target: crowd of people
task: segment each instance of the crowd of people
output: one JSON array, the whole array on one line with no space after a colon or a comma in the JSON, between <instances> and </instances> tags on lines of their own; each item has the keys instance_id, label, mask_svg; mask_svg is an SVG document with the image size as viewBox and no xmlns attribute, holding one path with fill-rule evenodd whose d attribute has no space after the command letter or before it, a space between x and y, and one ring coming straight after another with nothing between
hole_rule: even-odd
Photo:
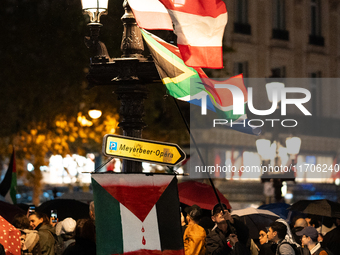
<instances>
[{"instance_id":1,"label":"crowd of people","mask_svg":"<svg viewBox=\"0 0 340 255\"><path fill-rule=\"evenodd\" d=\"M185 255L312 255L335 255L340 254L340 219L326 218L319 219L315 216L300 217L294 220L289 225L284 219L278 219L266 227L259 229L259 236L255 239L250 238L249 229L239 217L233 216L224 204L216 204L208 216L203 214L203 210L197 205L184 208L185 214L181 213L181 219L184 248ZM29 255L96 255L95 219L94 202L90 202L89 218L75 220L71 218L66 218L56 223L44 213L35 211L16 215L11 224L21 231L21 246L22 254ZM5 254L0 247L0 255Z\"/></svg>"},{"instance_id":2,"label":"crowd of people","mask_svg":"<svg viewBox=\"0 0 340 255\"><path fill-rule=\"evenodd\" d=\"M202 209L195 205L186 208L186 222L182 213L182 224L185 255L282 255L336 255L340 254L340 219L330 218L325 218L319 219L315 216L302 217L295 219L289 225L284 219L278 219L265 228L259 229L259 237L255 239L251 239L249 235L249 229L240 218L231 216L230 210L227 209L225 205L217 204L211 212L211 219L214 224L212 228L207 227L202 213Z\"/></svg>"},{"instance_id":3,"label":"crowd of people","mask_svg":"<svg viewBox=\"0 0 340 255\"><path fill-rule=\"evenodd\" d=\"M87 218L75 220L69 217L64 219L61 221L54 222L51 217L49 217L44 213L36 211L28 211L27 214L19 214L15 215L11 223L15 227L21 232L20 240L21 242L21 254L24 255L96 255L95 223L94 202L92 201L89 208L89 217ZM3 248L0 241L0 255L6 255L2 248Z\"/></svg>"}]
</instances>

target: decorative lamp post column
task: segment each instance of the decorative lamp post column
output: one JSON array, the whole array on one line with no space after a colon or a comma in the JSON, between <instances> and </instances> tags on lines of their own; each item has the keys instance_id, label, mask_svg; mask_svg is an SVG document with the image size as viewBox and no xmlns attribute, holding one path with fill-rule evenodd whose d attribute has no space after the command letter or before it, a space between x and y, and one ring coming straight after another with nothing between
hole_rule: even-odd
<instances>
[{"instance_id":1,"label":"decorative lamp post column","mask_svg":"<svg viewBox=\"0 0 340 255\"><path fill-rule=\"evenodd\" d=\"M144 101L147 97L148 91L146 85L160 79L154 64L150 59L145 58L142 54L144 47L141 33L137 25L131 10L126 0L124 1L123 5L125 12L122 18L124 29L121 46L123 54L121 58L110 58L104 43L99 40L99 31L102 26L99 22L100 16L106 13L108 0L82 0L83 8L84 12L89 14L91 21L88 25L90 28L90 37L85 37L85 43L91 52L91 56L90 69L87 77L90 87L106 85L113 85L121 103L119 112L121 117L120 126L123 131L123 135L138 138L142 138L142 129L146 126L142 118L144 115ZM122 172L142 172L142 163L137 161L123 160Z\"/></svg>"}]
</instances>

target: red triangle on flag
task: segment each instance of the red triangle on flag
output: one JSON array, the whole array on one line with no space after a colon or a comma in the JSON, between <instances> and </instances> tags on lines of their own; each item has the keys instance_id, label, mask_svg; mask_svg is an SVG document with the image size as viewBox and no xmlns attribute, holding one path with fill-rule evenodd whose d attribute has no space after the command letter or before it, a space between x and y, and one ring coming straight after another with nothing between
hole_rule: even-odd
<instances>
[{"instance_id":1,"label":"red triangle on flag","mask_svg":"<svg viewBox=\"0 0 340 255\"><path fill-rule=\"evenodd\" d=\"M157 202L169 184L162 184L164 185L143 186L143 185L139 186L119 185L102 185L103 188L116 199L127 208L143 222L153 207Z\"/></svg>"}]
</instances>

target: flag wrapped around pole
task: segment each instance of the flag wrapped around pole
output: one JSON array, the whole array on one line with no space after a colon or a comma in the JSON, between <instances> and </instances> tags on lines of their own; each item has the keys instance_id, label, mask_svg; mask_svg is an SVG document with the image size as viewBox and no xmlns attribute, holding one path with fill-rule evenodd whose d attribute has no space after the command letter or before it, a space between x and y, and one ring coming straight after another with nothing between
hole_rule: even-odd
<instances>
[{"instance_id":1,"label":"flag wrapped around pole","mask_svg":"<svg viewBox=\"0 0 340 255\"><path fill-rule=\"evenodd\" d=\"M204 0L147 0L143 1L137 0L127 0L134 14L137 23L140 28L151 30L160 29L169 30L173 30L177 37L177 44L180 51L181 57L187 66L193 67L214 68L218 69L223 67L223 59L222 42L224 31L228 18L227 10L225 4L222 0L216 0L212 1Z\"/></svg>"},{"instance_id":2,"label":"flag wrapped around pole","mask_svg":"<svg viewBox=\"0 0 340 255\"><path fill-rule=\"evenodd\" d=\"M206 100L207 109L218 114L219 118L231 120L235 123L247 123L247 118L246 114L234 114L233 103L233 96L230 89L220 88L215 88L215 84L228 84L242 92L243 97L239 99L243 101L243 108L245 108L247 103L247 91L244 85L242 74L235 76L223 81L217 81L209 78L201 68L194 68L186 66L182 59L177 47L164 41L156 36L142 29L142 34L147 44L157 68L159 74L170 95L177 99L197 105L202 105L202 99ZM249 134L258 134L262 131L258 128L253 128L246 124L244 125L233 125L232 129Z\"/></svg>"},{"instance_id":3,"label":"flag wrapped around pole","mask_svg":"<svg viewBox=\"0 0 340 255\"><path fill-rule=\"evenodd\" d=\"M119 254L138 255L140 254L151 255L184 255L184 249L180 221L180 213L177 186L177 180L174 175L164 174L124 173L97 173L92 175L92 182L94 194L96 225L97 255Z\"/></svg>"},{"instance_id":4,"label":"flag wrapped around pole","mask_svg":"<svg viewBox=\"0 0 340 255\"><path fill-rule=\"evenodd\" d=\"M13 150L9 164L6 174L0 185L0 195L13 204L16 204L16 195L17 183L16 170L15 151L13 147Z\"/></svg>"}]
</instances>

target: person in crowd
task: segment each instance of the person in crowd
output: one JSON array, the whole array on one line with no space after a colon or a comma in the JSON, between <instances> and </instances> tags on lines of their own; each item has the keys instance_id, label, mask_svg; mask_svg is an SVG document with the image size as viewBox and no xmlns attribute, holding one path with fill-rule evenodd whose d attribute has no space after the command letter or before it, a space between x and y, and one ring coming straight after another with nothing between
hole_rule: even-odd
<instances>
[{"instance_id":1,"label":"person in crowd","mask_svg":"<svg viewBox=\"0 0 340 255\"><path fill-rule=\"evenodd\" d=\"M192 205L194 206L188 207L185 210L187 214L186 219L188 223L183 237L184 245L185 255L205 255L206 250L205 246L206 232L204 228L198 225L198 223L202 215L202 211L200 207L196 205Z\"/></svg>"},{"instance_id":2,"label":"person in crowd","mask_svg":"<svg viewBox=\"0 0 340 255\"><path fill-rule=\"evenodd\" d=\"M317 216L313 215L308 215L305 219L309 227L310 226L311 226L317 229L318 227L319 229L320 223Z\"/></svg>"},{"instance_id":3,"label":"person in crowd","mask_svg":"<svg viewBox=\"0 0 340 255\"><path fill-rule=\"evenodd\" d=\"M318 238L318 233L316 229L313 227L309 226L296 233L298 237L299 236L302 237L302 244L308 248L310 252L311 255L328 255L328 253L321 247L320 242L319 244L317 240Z\"/></svg>"},{"instance_id":4,"label":"person in crowd","mask_svg":"<svg viewBox=\"0 0 340 255\"><path fill-rule=\"evenodd\" d=\"M187 224L184 216L181 210L180 214L181 212L181 226L183 237L184 235L184 233L187 227Z\"/></svg>"},{"instance_id":5,"label":"person in crowd","mask_svg":"<svg viewBox=\"0 0 340 255\"><path fill-rule=\"evenodd\" d=\"M22 214L18 214L16 215L15 215L12 221L12 225L18 229L20 230L21 234L20 238L21 242L21 254L30 255L40 255L41 251L39 243L39 236L37 231L35 230L31 230L30 228L30 224L29 220L26 215Z\"/></svg>"},{"instance_id":6,"label":"person in crowd","mask_svg":"<svg viewBox=\"0 0 340 255\"><path fill-rule=\"evenodd\" d=\"M67 247L71 244L75 242L74 235L74 233L76 225L76 221L69 217L62 221L57 223L56 228L56 234L58 238L58 241L59 247L56 252L57 255L62 254Z\"/></svg>"},{"instance_id":7,"label":"person in crowd","mask_svg":"<svg viewBox=\"0 0 340 255\"><path fill-rule=\"evenodd\" d=\"M268 239L268 240L273 242L277 245L276 254L289 255L295 255L295 252L293 247L287 242L285 240L287 232L287 227L284 223L276 221L272 223L271 224L267 233Z\"/></svg>"},{"instance_id":8,"label":"person in crowd","mask_svg":"<svg viewBox=\"0 0 340 255\"><path fill-rule=\"evenodd\" d=\"M323 241L321 244L321 245L323 248L327 248L327 251L329 251L333 253L334 255L336 254L340 254L340 219L335 220L338 224L336 228L330 231L324 236Z\"/></svg>"},{"instance_id":9,"label":"person in crowd","mask_svg":"<svg viewBox=\"0 0 340 255\"><path fill-rule=\"evenodd\" d=\"M264 228L259 231L259 244L260 242L259 251L259 255L275 255L276 247L273 242L269 241L268 240L267 234L267 230L268 229Z\"/></svg>"},{"instance_id":10,"label":"person in crowd","mask_svg":"<svg viewBox=\"0 0 340 255\"><path fill-rule=\"evenodd\" d=\"M266 243L268 243L267 231L265 229L261 229L259 232L259 239L260 245L262 245Z\"/></svg>"},{"instance_id":11,"label":"person in crowd","mask_svg":"<svg viewBox=\"0 0 340 255\"><path fill-rule=\"evenodd\" d=\"M0 255L6 255L4 247L0 242Z\"/></svg>"},{"instance_id":12,"label":"person in crowd","mask_svg":"<svg viewBox=\"0 0 340 255\"><path fill-rule=\"evenodd\" d=\"M29 219L31 228L38 231L39 238L39 242L41 250L42 255L55 255L55 242L56 244L55 230L49 223L49 219L47 215L43 213L39 212L35 212L30 214Z\"/></svg>"},{"instance_id":13,"label":"person in crowd","mask_svg":"<svg viewBox=\"0 0 340 255\"><path fill-rule=\"evenodd\" d=\"M89 205L89 215L91 219L95 222L95 208L94 201L91 201Z\"/></svg>"},{"instance_id":14,"label":"person in crowd","mask_svg":"<svg viewBox=\"0 0 340 255\"><path fill-rule=\"evenodd\" d=\"M212 231L207 235L206 240L206 250L208 255L222 255L235 254L246 255L250 254L249 246L247 249L247 244L249 237L249 231L247 227L241 222L236 219L233 219L230 213L225 205L216 204L213 209L211 219L216 224Z\"/></svg>"},{"instance_id":15,"label":"person in crowd","mask_svg":"<svg viewBox=\"0 0 340 255\"><path fill-rule=\"evenodd\" d=\"M317 227L318 234L319 232L322 236L323 237L330 231L336 228L335 221L335 219L333 218L327 217L323 217L321 226L318 229Z\"/></svg>"},{"instance_id":16,"label":"person in crowd","mask_svg":"<svg viewBox=\"0 0 340 255\"><path fill-rule=\"evenodd\" d=\"M307 221L303 218L299 218L295 221L294 226L291 231L292 231L292 235L295 242L299 244L300 247L302 244L301 242L301 238L295 234L297 233L297 232L302 230L303 229L308 226L308 225Z\"/></svg>"},{"instance_id":17,"label":"person in crowd","mask_svg":"<svg viewBox=\"0 0 340 255\"><path fill-rule=\"evenodd\" d=\"M96 245L95 226L93 220L89 219L80 219L76 222L75 235L75 242L69 245L65 250L63 254L64 255L96 255Z\"/></svg>"}]
</instances>

